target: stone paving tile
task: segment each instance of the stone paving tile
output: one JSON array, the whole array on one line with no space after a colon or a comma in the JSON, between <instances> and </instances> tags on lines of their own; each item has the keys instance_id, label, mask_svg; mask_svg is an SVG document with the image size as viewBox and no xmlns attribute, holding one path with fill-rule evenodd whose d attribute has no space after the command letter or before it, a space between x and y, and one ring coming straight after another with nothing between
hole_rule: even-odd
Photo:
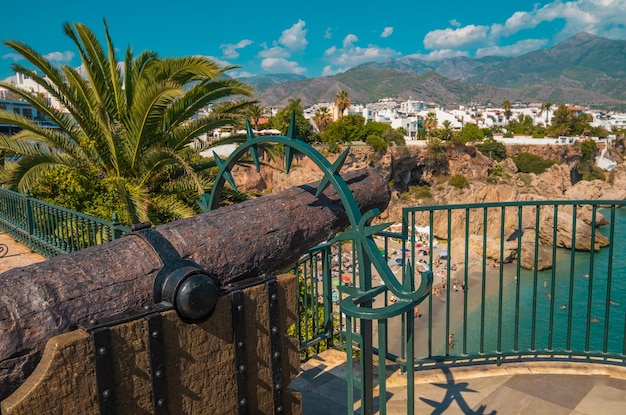
<instances>
[{"instance_id":1,"label":"stone paving tile","mask_svg":"<svg viewBox=\"0 0 626 415\"><path fill-rule=\"evenodd\" d=\"M507 387L525 394L536 397L563 407L574 409L593 387L598 377L594 376L549 375L517 375L504 384Z\"/></svg>"},{"instance_id":2,"label":"stone paving tile","mask_svg":"<svg viewBox=\"0 0 626 415\"><path fill-rule=\"evenodd\" d=\"M572 413L572 409L564 407L525 393L503 386L498 389L488 396L466 413L470 414L499 415L511 415L515 414L530 415L568 415Z\"/></svg>"},{"instance_id":3,"label":"stone paving tile","mask_svg":"<svg viewBox=\"0 0 626 415\"><path fill-rule=\"evenodd\" d=\"M626 413L626 389L619 389L605 385L596 385L591 389L590 393L585 396L575 408L575 413L581 415L620 415Z\"/></svg>"}]
</instances>

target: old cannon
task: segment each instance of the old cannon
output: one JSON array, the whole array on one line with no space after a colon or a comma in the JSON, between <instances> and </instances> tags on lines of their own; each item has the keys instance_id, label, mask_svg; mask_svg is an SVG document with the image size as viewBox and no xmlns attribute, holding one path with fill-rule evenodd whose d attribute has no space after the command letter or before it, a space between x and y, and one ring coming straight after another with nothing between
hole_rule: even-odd
<instances>
[{"instance_id":1,"label":"old cannon","mask_svg":"<svg viewBox=\"0 0 626 415\"><path fill-rule=\"evenodd\" d=\"M0 394L2 414L33 413L244 413L248 407L265 414L281 409L288 413L298 413L299 401L286 390L299 367L299 354L293 340L283 335L296 318L297 288L294 276L272 277L293 263L310 248L344 230L351 222L334 187L329 187L317 197L318 184L301 186L157 227L138 230L107 244L0 274L3 289L0 298ZM344 174L344 179L362 212L386 208L390 193L383 178L370 169Z\"/></svg>"}]
</instances>

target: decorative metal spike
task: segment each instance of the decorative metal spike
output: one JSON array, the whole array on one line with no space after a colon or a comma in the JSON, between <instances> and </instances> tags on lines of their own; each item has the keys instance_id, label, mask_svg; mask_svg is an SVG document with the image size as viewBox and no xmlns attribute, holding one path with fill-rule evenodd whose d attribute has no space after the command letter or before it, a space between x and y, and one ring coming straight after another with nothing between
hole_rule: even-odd
<instances>
[{"instance_id":1,"label":"decorative metal spike","mask_svg":"<svg viewBox=\"0 0 626 415\"><path fill-rule=\"evenodd\" d=\"M260 163L258 153L258 147L255 143L254 145L250 146L250 154L253 161L256 167L257 172L260 173ZM255 136L252 129L251 125L247 116L246 115L246 119L247 141L251 142L254 140Z\"/></svg>"},{"instance_id":2,"label":"decorative metal spike","mask_svg":"<svg viewBox=\"0 0 626 415\"><path fill-rule=\"evenodd\" d=\"M225 169L225 161L220 158L214 150L213 152L214 158L220 170L223 170L223 175L224 177L235 191L238 192L238 190L233 178L233 177L230 171Z\"/></svg>"},{"instance_id":3,"label":"decorative metal spike","mask_svg":"<svg viewBox=\"0 0 626 415\"><path fill-rule=\"evenodd\" d=\"M297 137L297 129L295 121L295 109L291 114L291 118L288 130L287 137L292 139L296 139Z\"/></svg>"},{"instance_id":4,"label":"decorative metal spike","mask_svg":"<svg viewBox=\"0 0 626 415\"><path fill-rule=\"evenodd\" d=\"M198 199L196 202L202 211L203 212L207 212L212 209L210 209L210 204L211 196L209 193L205 193L201 195L200 195Z\"/></svg>"},{"instance_id":5,"label":"decorative metal spike","mask_svg":"<svg viewBox=\"0 0 626 415\"><path fill-rule=\"evenodd\" d=\"M348 146L344 151L335 161L332 165L331 169L334 174L338 174L338 173L342 168L350 149ZM330 184L330 179L326 176L324 176L319 185L316 191L315 197L319 197L319 196Z\"/></svg>"},{"instance_id":6,"label":"decorative metal spike","mask_svg":"<svg viewBox=\"0 0 626 415\"><path fill-rule=\"evenodd\" d=\"M293 159L293 158L295 154L294 150L292 147L286 146L285 149L285 169L287 174L289 174Z\"/></svg>"},{"instance_id":7,"label":"decorative metal spike","mask_svg":"<svg viewBox=\"0 0 626 415\"><path fill-rule=\"evenodd\" d=\"M225 171L224 174L225 179L226 179L233 189L234 191L239 192L239 191L236 185L233 177L231 171Z\"/></svg>"},{"instance_id":8,"label":"decorative metal spike","mask_svg":"<svg viewBox=\"0 0 626 415\"><path fill-rule=\"evenodd\" d=\"M251 141L254 137L255 138L248 116L246 116L246 126L247 136L247 140Z\"/></svg>"}]
</instances>

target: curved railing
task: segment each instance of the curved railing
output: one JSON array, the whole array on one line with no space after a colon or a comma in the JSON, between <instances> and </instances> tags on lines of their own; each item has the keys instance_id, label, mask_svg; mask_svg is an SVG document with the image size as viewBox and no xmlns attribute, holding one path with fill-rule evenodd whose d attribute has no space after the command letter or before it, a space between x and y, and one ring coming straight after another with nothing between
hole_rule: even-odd
<instances>
[{"instance_id":1,"label":"curved railing","mask_svg":"<svg viewBox=\"0 0 626 415\"><path fill-rule=\"evenodd\" d=\"M455 364L500 363L522 359L543 360L589 361L623 365L626 361L626 212L620 200L553 200L405 207L401 229L377 233L375 239L382 255L401 281L412 268L416 281L425 271L435 274L431 294L414 310L408 310L398 317L378 317L373 336L374 351L407 370L407 399L414 399L412 383L408 378L415 368L427 368L440 363ZM346 285L353 285L355 261L350 246L337 245L318 246L294 268L301 281L301 300L312 313L300 323L311 327L308 338L301 338L303 360L331 345L349 350L353 347L352 336L361 336L360 323L342 314ZM392 304L391 293L383 293L371 299L381 305ZM382 282L373 271L373 289ZM381 398L385 389L384 380L380 380ZM348 391L353 386L349 377Z\"/></svg>"}]
</instances>

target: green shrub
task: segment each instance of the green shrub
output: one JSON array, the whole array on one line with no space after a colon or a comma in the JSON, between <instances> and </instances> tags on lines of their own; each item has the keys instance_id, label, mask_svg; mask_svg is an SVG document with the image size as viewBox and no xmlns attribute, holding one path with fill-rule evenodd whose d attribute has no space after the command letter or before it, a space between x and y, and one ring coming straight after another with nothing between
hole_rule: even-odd
<instances>
[{"instance_id":1,"label":"green shrub","mask_svg":"<svg viewBox=\"0 0 626 415\"><path fill-rule=\"evenodd\" d=\"M410 186L409 189L410 193L417 199L432 198L432 195L428 186Z\"/></svg>"},{"instance_id":2,"label":"green shrub","mask_svg":"<svg viewBox=\"0 0 626 415\"><path fill-rule=\"evenodd\" d=\"M478 150L484 155L496 161L500 161L504 160L507 156L506 152L506 148L504 144L498 141L491 139L489 139L481 144L477 145Z\"/></svg>"},{"instance_id":3,"label":"green shrub","mask_svg":"<svg viewBox=\"0 0 626 415\"><path fill-rule=\"evenodd\" d=\"M520 173L518 177L526 187L529 187L531 185L532 181L532 180L529 174L525 173Z\"/></svg>"},{"instance_id":4,"label":"green shrub","mask_svg":"<svg viewBox=\"0 0 626 415\"><path fill-rule=\"evenodd\" d=\"M557 162L553 160L543 158L539 156L533 154L527 153L521 153L513 158L513 159L519 171L523 173L531 173L540 174L542 173Z\"/></svg>"},{"instance_id":5,"label":"green shrub","mask_svg":"<svg viewBox=\"0 0 626 415\"><path fill-rule=\"evenodd\" d=\"M376 135L369 135L366 140L366 144L371 147L374 151L379 152L385 152L388 146L387 142L381 137Z\"/></svg>"},{"instance_id":6,"label":"green shrub","mask_svg":"<svg viewBox=\"0 0 626 415\"><path fill-rule=\"evenodd\" d=\"M459 189L462 189L469 186L469 182L467 178L463 175L461 174L457 174L453 176L449 179L449 184Z\"/></svg>"}]
</instances>

